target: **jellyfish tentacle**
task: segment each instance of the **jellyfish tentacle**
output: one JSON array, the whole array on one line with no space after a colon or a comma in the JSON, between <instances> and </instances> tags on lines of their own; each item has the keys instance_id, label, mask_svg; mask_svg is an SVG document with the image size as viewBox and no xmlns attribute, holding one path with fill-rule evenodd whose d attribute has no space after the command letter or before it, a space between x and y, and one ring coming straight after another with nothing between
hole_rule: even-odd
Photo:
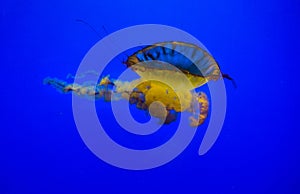
<instances>
[{"instance_id":1,"label":"jellyfish tentacle","mask_svg":"<svg viewBox=\"0 0 300 194\"><path fill-rule=\"evenodd\" d=\"M68 84L68 83L62 80L56 79L58 78L52 78L48 77L44 79L43 83L49 85L50 85L55 88L59 91L61 92L65 92L64 89Z\"/></svg>"},{"instance_id":2,"label":"jellyfish tentacle","mask_svg":"<svg viewBox=\"0 0 300 194\"><path fill-rule=\"evenodd\" d=\"M196 94L194 97L195 102L199 105L199 108L200 112L194 111L196 110L192 107L190 108L190 112L194 113L192 114L194 115L189 118L190 120L190 124L192 127L196 127L204 123L205 119L206 119L208 114L209 102L206 94L202 92L199 92L197 96Z\"/></svg>"},{"instance_id":3,"label":"jellyfish tentacle","mask_svg":"<svg viewBox=\"0 0 300 194\"><path fill-rule=\"evenodd\" d=\"M47 84L52 86L62 93L66 93L73 92L76 94L80 96L89 96L98 98L102 98L103 97L105 101L110 101L113 90L112 87L115 84L109 80L107 76L101 79L101 81L96 86L94 85L88 85L84 84L82 85L74 83L69 83L59 79L55 78L47 78L44 80L44 84Z\"/></svg>"},{"instance_id":4,"label":"jellyfish tentacle","mask_svg":"<svg viewBox=\"0 0 300 194\"><path fill-rule=\"evenodd\" d=\"M231 81L235 89L236 87L237 89L237 85L234 79L228 74L226 74L222 73L222 77L227 79Z\"/></svg>"}]
</instances>

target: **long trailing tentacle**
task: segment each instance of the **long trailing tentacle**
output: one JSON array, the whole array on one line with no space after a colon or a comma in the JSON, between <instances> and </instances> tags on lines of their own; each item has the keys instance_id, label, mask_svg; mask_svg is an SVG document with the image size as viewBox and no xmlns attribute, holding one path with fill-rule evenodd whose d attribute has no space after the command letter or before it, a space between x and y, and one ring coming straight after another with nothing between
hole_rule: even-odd
<instances>
[{"instance_id":1,"label":"long trailing tentacle","mask_svg":"<svg viewBox=\"0 0 300 194\"><path fill-rule=\"evenodd\" d=\"M49 77L44 79L44 84L47 84L52 86L58 90L59 91L63 93L73 92L81 96L88 96L98 98L102 98L102 97L107 101L111 101L112 87L114 84L110 81L109 81L108 77L103 78L97 85L84 85L86 84L81 85L73 83L68 83L62 80L55 78L49 78Z\"/></svg>"},{"instance_id":2,"label":"long trailing tentacle","mask_svg":"<svg viewBox=\"0 0 300 194\"><path fill-rule=\"evenodd\" d=\"M43 83L49 85L50 85L57 89L58 91L63 92L65 87L67 87L65 86L69 84L68 83L64 81L60 80L56 78L52 78L48 77L44 79Z\"/></svg>"}]
</instances>

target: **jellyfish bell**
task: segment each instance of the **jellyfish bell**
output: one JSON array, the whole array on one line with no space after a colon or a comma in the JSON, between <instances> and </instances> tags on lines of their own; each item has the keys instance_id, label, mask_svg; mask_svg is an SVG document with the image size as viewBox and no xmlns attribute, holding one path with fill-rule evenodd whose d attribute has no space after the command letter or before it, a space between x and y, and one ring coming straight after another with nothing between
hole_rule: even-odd
<instances>
[{"instance_id":1,"label":"jellyfish bell","mask_svg":"<svg viewBox=\"0 0 300 194\"><path fill-rule=\"evenodd\" d=\"M217 80L221 77L220 69L218 64L215 60L208 52L197 46L193 44L182 42L163 42L148 46L143 49L138 51L129 57L127 61L125 62L127 66L131 68L138 74L142 77L146 78L150 72L148 70L158 75L158 77L162 77L161 73L165 76L170 73L174 81L174 69L165 66L162 62L170 64L178 69L185 74L192 84L194 89L195 88L199 87L211 80ZM161 61L160 62L151 63L151 61Z\"/></svg>"}]
</instances>

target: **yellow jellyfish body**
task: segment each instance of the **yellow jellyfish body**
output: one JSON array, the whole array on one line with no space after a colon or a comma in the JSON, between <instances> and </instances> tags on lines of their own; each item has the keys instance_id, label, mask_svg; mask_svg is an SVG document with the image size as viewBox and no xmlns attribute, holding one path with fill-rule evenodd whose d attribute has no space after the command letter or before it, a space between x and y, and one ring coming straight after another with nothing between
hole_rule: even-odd
<instances>
[{"instance_id":1,"label":"yellow jellyfish body","mask_svg":"<svg viewBox=\"0 0 300 194\"><path fill-rule=\"evenodd\" d=\"M156 102L154 101L159 101L164 104L167 110L174 110L177 112L181 112L186 110L190 107L190 103L189 103L192 99L192 95L189 91L185 92L182 92L182 90L174 91L174 88L171 87L163 82L154 80L149 80L151 81L145 81L140 84L136 87L136 90L144 94L145 98L145 104L149 107L151 103ZM179 101L181 100L180 99L186 99L184 100Z\"/></svg>"},{"instance_id":2,"label":"yellow jellyfish body","mask_svg":"<svg viewBox=\"0 0 300 194\"><path fill-rule=\"evenodd\" d=\"M147 107L152 103L158 100L163 103L167 111L170 110L174 110L177 112L182 112L187 110L196 114L192 105L195 101L199 104L201 112L195 118L191 116L191 125L196 126L202 124L207 116L208 108L209 104L206 96L203 92L196 95L191 94L191 90L201 86L211 80L218 80L221 76L220 68L217 63L211 55L200 47L192 44L181 42L164 42L149 46L131 55L126 62L127 66L133 69L145 82L137 87L137 90L145 94L145 103ZM146 81L151 79L161 81ZM189 82L189 84L186 83L186 78ZM182 73L186 76L182 77ZM163 83L168 83L168 85Z\"/></svg>"}]
</instances>

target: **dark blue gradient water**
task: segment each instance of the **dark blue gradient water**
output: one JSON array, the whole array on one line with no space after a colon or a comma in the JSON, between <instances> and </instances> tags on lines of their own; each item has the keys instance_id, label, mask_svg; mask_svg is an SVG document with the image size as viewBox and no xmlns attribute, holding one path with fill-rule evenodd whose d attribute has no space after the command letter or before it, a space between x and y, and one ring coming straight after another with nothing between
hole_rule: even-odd
<instances>
[{"instance_id":1,"label":"dark blue gradient water","mask_svg":"<svg viewBox=\"0 0 300 194\"><path fill-rule=\"evenodd\" d=\"M18 1L0 2L1 22L1 54L0 89L1 93L0 194L67 193L224 193L250 194L257 193L300 193L299 182L300 178L299 113L299 57L300 49L299 42L300 2L290 0L258 1L110 1ZM216 58L224 71L236 79L238 88L234 89L231 83L226 80L227 98L227 113L223 129L216 143L206 155L200 157L197 153L205 130L205 125L201 126L188 148L172 162L155 169L143 171L130 171L117 168L103 162L90 152L81 139L73 119L71 95L64 95L43 84L43 79L48 76L64 79L68 73L74 74L85 54L99 39L95 32L83 24L76 22L76 18L90 22L101 35L106 36L102 26L110 33L132 25L153 23L173 26L188 32L200 40ZM161 141L166 141L175 132L166 130L160 133ZM133 147L143 146L142 141L132 138ZM104 119L105 125L115 126L110 116ZM115 65L120 67L121 72L125 67L116 60ZM109 109L109 105L100 103L99 108ZM123 139L126 146L132 142ZM160 142L152 142L154 146ZM111 133L115 134L112 126Z\"/></svg>"}]
</instances>

